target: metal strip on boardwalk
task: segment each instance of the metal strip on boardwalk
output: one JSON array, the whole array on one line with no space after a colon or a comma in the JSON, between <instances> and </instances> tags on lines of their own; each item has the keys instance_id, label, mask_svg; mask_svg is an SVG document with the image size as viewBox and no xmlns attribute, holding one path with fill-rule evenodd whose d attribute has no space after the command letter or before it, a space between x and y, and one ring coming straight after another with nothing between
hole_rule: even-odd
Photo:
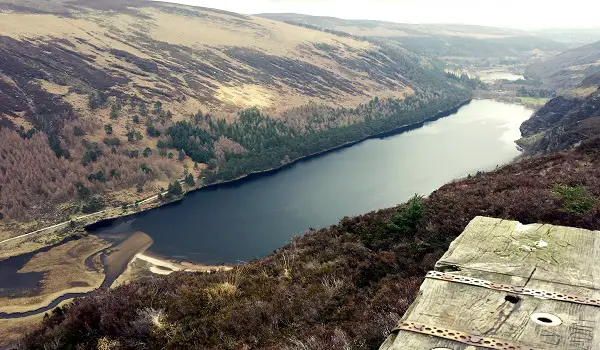
<instances>
[{"instance_id":1,"label":"metal strip on boardwalk","mask_svg":"<svg viewBox=\"0 0 600 350\"><path fill-rule=\"evenodd\" d=\"M549 291L535 289L531 289L504 284L496 284L490 281L469 277L454 275L436 271L431 271L427 273L426 278L441 280L449 282L461 283L496 290L523 295L527 295L542 299L547 299L596 306L600 306L600 300L587 298Z\"/></svg>"},{"instance_id":2,"label":"metal strip on boardwalk","mask_svg":"<svg viewBox=\"0 0 600 350\"><path fill-rule=\"evenodd\" d=\"M466 344L490 349L505 350L538 350L533 348L512 343L502 340L486 337L471 335L467 333L438 327L430 326L414 322L401 322L396 329L406 331L429 335Z\"/></svg>"}]
</instances>

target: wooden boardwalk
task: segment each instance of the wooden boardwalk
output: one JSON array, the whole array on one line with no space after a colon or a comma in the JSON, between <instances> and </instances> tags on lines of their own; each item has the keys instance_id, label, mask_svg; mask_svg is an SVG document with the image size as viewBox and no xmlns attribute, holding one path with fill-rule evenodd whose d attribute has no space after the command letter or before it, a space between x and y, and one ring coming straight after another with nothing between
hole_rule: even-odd
<instances>
[{"instance_id":1,"label":"wooden boardwalk","mask_svg":"<svg viewBox=\"0 0 600 350\"><path fill-rule=\"evenodd\" d=\"M581 229L538 224L524 225L517 222L481 217L476 217L453 243L432 272L428 273L417 298L380 350L429 349L444 350L481 349L600 350L600 232Z\"/></svg>"}]
</instances>

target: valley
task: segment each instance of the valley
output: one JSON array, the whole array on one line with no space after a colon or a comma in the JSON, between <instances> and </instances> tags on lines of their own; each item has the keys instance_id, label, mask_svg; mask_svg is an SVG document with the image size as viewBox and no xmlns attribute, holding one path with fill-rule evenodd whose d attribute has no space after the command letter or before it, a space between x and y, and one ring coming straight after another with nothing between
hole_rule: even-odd
<instances>
[{"instance_id":1,"label":"valley","mask_svg":"<svg viewBox=\"0 0 600 350\"><path fill-rule=\"evenodd\" d=\"M332 224L345 216L393 205L417 193L426 194L450 180L496 168L519 154L513 142L519 137L519 125L534 111L518 106L486 100L475 100L451 115L420 125L399 129L397 133L368 140L353 146L305 160L279 171L206 188L187 195L184 201L137 215L90 226L91 234L70 239L53 247L48 253L92 241L105 244L99 265L97 284L77 289L70 287L78 282L77 275L65 275L64 281L70 288L57 295L50 292L49 285L61 286L52 274L67 265L77 265L64 261L59 264L48 261L44 269L45 280L33 279L30 289L22 289L31 296L24 299L0 298L12 307L0 307L0 324L10 322L3 329L6 337L13 337L11 329L23 319L35 317L74 297L82 297L99 286L119 285L131 281L179 271L211 271L226 270L240 262L261 258L284 244L296 234ZM116 266L109 261L132 240L131 232L142 231L151 236L130 250L131 256ZM34 252L20 257L28 267L27 259L43 257L45 253ZM20 275L29 270L17 265L10 273ZM125 269L122 264L129 262L134 254L137 258ZM48 299L39 304L40 296ZM31 304L30 300L38 300L38 304ZM86 262L92 258L82 255ZM411 154L409 150L423 150Z\"/></svg>"},{"instance_id":2,"label":"valley","mask_svg":"<svg viewBox=\"0 0 600 350\"><path fill-rule=\"evenodd\" d=\"M78 263L51 259L45 263L44 280L34 278L31 286L22 292L40 300L41 295L47 298L39 304L30 304L29 299L15 300L11 288L5 287L7 299L0 299L13 306L0 309L0 318L19 318L50 310L44 305L53 305L102 286L111 286L125 270L125 266L136 256L146 263L137 262L128 268L133 275L125 278L138 278L156 273L165 274L180 270L223 270L240 261L247 261L262 257L285 243L293 236L314 227L326 226L337 222L341 217L392 205L416 192L426 194L447 181L503 164L519 154L513 142L518 138L518 126L533 112L522 107L490 101L473 101L450 115L444 114L425 123L402 128L394 132L355 145L312 157L286 168L219 185L206 187L187 195L184 201L146 212L88 226L89 236L82 232L53 246L47 254L67 249L76 241L78 245L94 242L104 245L102 250L69 253L75 257L81 256L81 262L95 258L101 269L96 268L98 282L74 290L70 285L80 283L76 276L67 275L61 285L53 275L54 271ZM31 250L33 246L47 244L50 231L46 230L24 237L2 242L4 256L11 256L20 250ZM3 262L9 272L18 277L27 272L27 260L44 256L46 247L32 253L19 255L18 260L26 262L11 269L11 258ZM140 232L151 235L130 250L129 256L116 266L111 262L132 240L131 232ZM77 222L95 222L112 214L107 211L98 216L89 216ZM51 292L45 287L49 282L71 288ZM160 204L155 198L137 210L146 210ZM444 172L432 172L427 166L444 164ZM387 174L386 181L373 181L374 174ZM156 261L146 259L140 254L149 254L154 257L163 257ZM64 223L66 238L74 230ZM413 149L423 149L423 154L408 154ZM124 213L119 209L111 215L118 218ZM426 163L419 162L425 157L431 160ZM390 168L392 158L398 163ZM57 298L57 291L67 296ZM467 141L463 144L457 143L459 139ZM412 169L408 174L401 169ZM359 182L363 186L351 186Z\"/></svg>"},{"instance_id":3,"label":"valley","mask_svg":"<svg viewBox=\"0 0 600 350\"><path fill-rule=\"evenodd\" d=\"M369 349L378 347L417 294L421 278L474 216L482 215L513 220L600 229L598 127L597 31L530 31L461 24L409 24L280 13L250 15L200 7L142 0L0 0L0 347L9 345L24 349L94 348L229 349Z\"/></svg>"},{"instance_id":4,"label":"valley","mask_svg":"<svg viewBox=\"0 0 600 350\"><path fill-rule=\"evenodd\" d=\"M554 56L570 48L574 47L570 40L553 40L547 36L520 30L472 25L448 24L409 24L362 20L346 20L337 18L283 13L259 15L268 18L296 25L312 28L321 28L327 31L366 38L396 42L407 49L425 56L434 57L444 62L449 69L467 70L471 75L477 75L479 71L501 67L509 67L523 70L533 61L540 61ZM585 43L590 43L595 41L593 36L588 38L582 37Z\"/></svg>"}]
</instances>

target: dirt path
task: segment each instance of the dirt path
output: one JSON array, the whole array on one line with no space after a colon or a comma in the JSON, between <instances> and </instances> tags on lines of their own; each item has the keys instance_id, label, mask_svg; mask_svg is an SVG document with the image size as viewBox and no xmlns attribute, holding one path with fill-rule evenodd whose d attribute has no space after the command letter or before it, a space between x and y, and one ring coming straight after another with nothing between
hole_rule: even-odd
<instances>
[{"instance_id":1,"label":"dirt path","mask_svg":"<svg viewBox=\"0 0 600 350\"><path fill-rule=\"evenodd\" d=\"M47 227L28 233L0 241L0 245L6 243L31 236L35 234L42 233L47 231L51 232L54 230L61 229L66 227L72 222L77 222L90 217L97 216L107 213L110 209L107 209L94 213L83 215L64 222L60 223ZM148 203L154 201L158 199L158 195L156 195L139 202L137 204L143 204ZM166 196L166 192L162 194Z\"/></svg>"}]
</instances>

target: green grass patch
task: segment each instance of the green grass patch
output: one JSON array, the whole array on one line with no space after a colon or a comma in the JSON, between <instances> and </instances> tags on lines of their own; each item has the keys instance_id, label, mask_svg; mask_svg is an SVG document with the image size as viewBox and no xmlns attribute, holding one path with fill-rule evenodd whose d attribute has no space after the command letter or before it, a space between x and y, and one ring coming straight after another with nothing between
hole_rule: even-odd
<instances>
[{"instance_id":1,"label":"green grass patch","mask_svg":"<svg viewBox=\"0 0 600 350\"><path fill-rule=\"evenodd\" d=\"M583 214L591 212L597 204L598 198L595 197L589 194L583 186L572 187L564 184L556 184L551 189L551 193L562 201L563 205L563 211L574 214Z\"/></svg>"},{"instance_id":2,"label":"green grass patch","mask_svg":"<svg viewBox=\"0 0 600 350\"><path fill-rule=\"evenodd\" d=\"M546 98L526 97L520 97L521 103L528 104L526 105L542 106L546 104L550 99L551 98Z\"/></svg>"}]
</instances>

